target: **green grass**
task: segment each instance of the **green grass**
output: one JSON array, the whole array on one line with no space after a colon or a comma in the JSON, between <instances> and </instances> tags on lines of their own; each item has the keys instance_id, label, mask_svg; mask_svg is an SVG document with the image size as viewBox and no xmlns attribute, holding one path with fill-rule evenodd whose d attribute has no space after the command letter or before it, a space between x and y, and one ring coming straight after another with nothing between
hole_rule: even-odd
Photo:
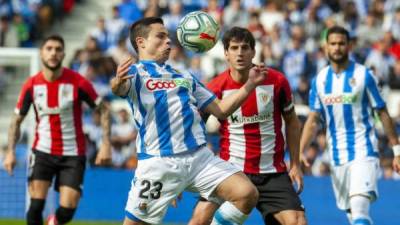
<instances>
[{"instance_id":1,"label":"green grass","mask_svg":"<svg viewBox=\"0 0 400 225\"><path fill-rule=\"evenodd\" d=\"M70 223L67 224L70 225L122 225L122 221L120 222L105 222L87 221L74 221ZM6 219L0 219L0 225L26 225L26 224L25 220ZM167 224L170 225L179 225L177 224Z\"/></svg>"}]
</instances>

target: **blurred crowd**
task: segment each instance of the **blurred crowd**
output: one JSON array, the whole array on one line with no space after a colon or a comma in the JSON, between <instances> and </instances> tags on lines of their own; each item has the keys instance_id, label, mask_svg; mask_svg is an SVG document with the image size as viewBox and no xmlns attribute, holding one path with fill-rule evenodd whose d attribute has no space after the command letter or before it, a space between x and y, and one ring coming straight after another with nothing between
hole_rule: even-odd
<instances>
[{"instance_id":1,"label":"blurred crowd","mask_svg":"<svg viewBox=\"0 0 400 225\"><path fill-rule=\"evenodd\" d=\"M182 48L176 38L176 29L180 21L189 11L202 10L213 16L220 25L221 35L228 29L234 26L246 27L253 33L257 41L255 63L264 63L268 66L282 71L288 79L294 95L296 105L302 110L297 111L303 122L307 114L308 95L311 80L321 68L327 64L324 46L327 29L335 25L342 25L350 31L352 48L350 57L357 62L363 63L372 69L378 78L385 96L398 94L394 102L394 119L398 133L400 132L400 70L400 1L396 0L178 0L119 0L110 10L109 16L99 15L96 23L85 39L84 46L76 51L69 66L82 74L92 82L98 92L112 103L119 100L111 93L108 82L115 73L117 65L130 55L136 55L128 39L129 25L142 17L161 16L172 37L172 49L169 62L176 69L187 69L205 84L216 75L226 69L222 43L218 43L214 48L204 54L195 54ZM130 168L135 167L133 142L137 133L133 128L129 108L115 110L114 149L115 167ZM12 27L17 30L18 25L17 21L23 21L29 27L31 20L41 21L40 10L48 2L69 2L67 1L25 0L14 1L0 0L0 16ZM313 163L311 168L304 168L307 175L321 176L329 174L324 127L321 127L313 143L304 154ZM389 179L394 176L390 164L393 155L377 118L379 143L383 171L382 176ZM88 141L93 146L88 155L95 154L100 134L92 127L99 126L98 112L93 112L85 118ZM21 4L21 9L12 11L18 13L5 13L10 2L26 2L30 4ZM37 35L35 31L33 36L29 31L29 41ZM54 10L60 10L60 4L56 7L50 6ZM0 30L0 45L1 47L2 34ZM26 28L30 31L40 28ZM31 27L43 27L37 24ZM33 12L34 16L24 11ZM25 40L20 37L16 40Z\"/></svg>"}]
</instances>

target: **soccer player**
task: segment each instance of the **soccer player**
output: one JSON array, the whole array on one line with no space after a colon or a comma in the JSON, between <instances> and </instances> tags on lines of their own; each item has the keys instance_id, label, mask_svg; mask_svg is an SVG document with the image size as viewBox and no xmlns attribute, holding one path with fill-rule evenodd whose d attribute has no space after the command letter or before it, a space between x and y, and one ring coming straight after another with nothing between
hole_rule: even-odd
<instances>
[{"instance_id":1,"label":"soccer player","mask_svg":"<svg viewBox=\"0 0 400 225\"><path fill-rule=\"evenodd\" d=\"M118 67L117 74L111 81L112 90L117 95L126 97L132 108L135 123L138 131L137 144L137 155L139 160L126 206L126 216L123 225L154 224L160 224L169 204L184 190L199 192L201 196L207 199L218 198L232 202L230 209L233 213L227 220L232 224L242 224L256 203L258 196L257 190L247 177L231 164L213 155L212 151L206 147L205 125L201 118L199 111L212 114L221 119L225 118L237 109L255 87L265 79L266 69L261 66L255 66L251 68L248 81L235 93L221 101L217 100L214 94L207 89L187 71L179 71L166 64L171 48L171 41L161 18L149 17L135 22L130 29L130 41L138 53L139 61L133 65L129 59Z\"/></svg>"},{"instance_id":2,"label":"soccer player","mask_svg":"<svg viewBox=\"0 0 400 225\"><path fill-rule=\"evenodd\" d=\"M234 164L246 174L257 188L259 192L259 199L256 207L262 215L265 224L300 225L306 224L303 207L298 195L303 188L302 172L300 168L299 157L300 124L294 109L291 91L287 80L283 74L275 70L269 68L267 78L251 92L248 98L239 109L226 119L221 121L220 157ZM229 94L237 92L248 81L250 70L253 66L252 60L255 55L255 39L249 30L238 27L233 27L225 33L222 39L226 59L230 67L207 84L208 88L214 92L218 98L225 99ZM215 211L218 209L211 224L227 224L223 216L229 214L230 203L224 202L218 210L219 204L200 200L197 205L192 220L199 224L209 224ZM290 166L288 174L284 159L284 153L285 145L282 131L282 117L285 123L287 146L290 152ZM296 182L298 186L297 194L291 182Z\"/></svg>"},{"instance_id":3,"label":"soccer player","mask_svg":"<svg viewBox=\"0 0 400 225\"><path fill-rule=\"evenodd\" d=\"M55 176L55 188L60 194L59 206L54 216L49 217L48 225L64 224L70 221L73 217L81 195L85 166L85 141L82 126L82 102L86 102L92 108L99 107L102 115L103 142L96 159L97 164L109 163L111 158L110 141L110 128L109 109L96 93L90 82L79 74L62 66L65 47L63 37L56 35L51 35L44 40L40 48L40 56L43 65L41 71L27 80L24 84L9 128L8 149L4 162L4 167L11 176L16 162L15 153L15 147L20 135L20 126L28 112L31 105L33 105L37 122L29 167L28 179L29 183L30 204L27 214L27 225L43 225L42 215L48 190Z\"/></svg>"},{"instance_id":4,"label":"soccer player","mask_svg":"<svg viewBox=\"0 0 400 225\"><path fill-rule=\"evenodd\" d=\"M342 27L334 26L328 30L326 48L327 53L330 64L322 69L313 80L310 92L309 102L311 111L304 126L300 147L301 153L306 149L312 139L321 114L325 122L327 129L328 148L331 160L331 177L338 208L346 211L352 225L371 225L372 221L369 215L370 203L377 199L377 178L379 171L379 163L377 143L373 121L373 110L378 114L394 151L395 156L393 164L395 170L400 173L400 145L391 119L387 111L385 103L379 92L376 78L367 67L349 60L349 32Z\"/></svg>"}]
</instances>

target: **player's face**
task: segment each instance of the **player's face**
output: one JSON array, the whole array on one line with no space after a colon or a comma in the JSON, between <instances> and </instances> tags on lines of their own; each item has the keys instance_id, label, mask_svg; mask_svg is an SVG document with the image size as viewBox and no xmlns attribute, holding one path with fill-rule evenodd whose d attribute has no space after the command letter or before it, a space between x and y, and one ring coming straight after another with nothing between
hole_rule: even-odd
<instances>
[{"instance_id":1,"label":"player's face","mask_svg":"<svg viewBox=\"0 0 400 225\"><path fill-rule=\"evenodd\" d=\"M41 59L44 66L49 69L53 71L54 71L60 68L62 64L62 61L65 55L63 46L62 45L59 41L53 40L48 40L42 47L40 51Z\"/></svg>"},{"instance_id":2,"label":"player's face","mask_svg":"<svg viewBox=\"0 0 400 225\"><path fill-rule=\"evenodd\" d=\"M238 71L242 71L250 69L252 66L252 60L255 55L255 51L251 48L250 44L242 41L239 41L231 40L229 46L227 50L225 50L225 57L229 64L231 68Z\"/></svg>"},{"instance_id":3,"label":"player's face","mask_svg":"<svg viewBox=\"0 0 400 225\"><path fill-rule=\"evenodd\" d=\"M348 56L349 46L348 41L345 35L336 33L331 33L333 34L330 34L328 39L327 42L327 52L329 60L337 64L341 64L346 62L348 58Z\"/></svg>"},{"instance_id":4,"label":"player's face","mask_svg":"<svg viewBox=\"0 0 400 225\"><path fill-rule=\"evenodd\" d=\"M151 29L147 38L143 40L144 46L144 50L148 56L152 57L155 61L166 62L164 61L168 60L171 49L171 41L168 35L168 32L164 25L157 23L149 25Z\"/></svg>"}]
</instances>

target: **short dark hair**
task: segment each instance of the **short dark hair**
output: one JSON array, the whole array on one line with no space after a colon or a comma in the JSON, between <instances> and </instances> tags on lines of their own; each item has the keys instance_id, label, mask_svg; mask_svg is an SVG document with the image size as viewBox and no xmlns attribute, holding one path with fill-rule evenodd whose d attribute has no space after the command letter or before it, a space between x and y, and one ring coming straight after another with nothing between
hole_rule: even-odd
<instances>
[{"instance_id":1,"label":"short dark hair","mask_svg":"<svg viewBox=\"0 0 400 225\"><path fill-rule=\"evenodd\" d=\"M329 28L327 32L326 39L327 42L328 40L330 35L333 34L341 34L346 36L347 42L350 40L350 36L349 32L343 27L341 26L334 26L330 28Z\"/></svg>"},{"instance_id":2,"label":"short dark hair","mask_svg":"<svg viewBox=\"0 0 400 225\"><path fill-rule=\"evenodd\" d=\"M247 29L239 27L234 27L224 33L222 40L224 47L225 50L228 50L230 42L230 41L234 40L235 41L243 41L249 44L252 50L255 50L255 39L251 32Z\"/></svg>"},{"instance_id":3,"label":"short dark hair","mask_svg":"<svg viewBox=\"0 0 400 225\"><path fill-rule=\"evenodd\" d=\"M57 41L61 43L64 50L65 48L65 44L64 40L62 36L57 34L53 34L51 35L50 35L43 39L42 44L41 42L40 48L42 48L47 42L51 40L53 41Z\"/></svg>"},{"instance_id":4,"label":"short dark hair","mask_svg":"<svg viewBox=\"0 0 400 225\"><path fill-rule=\"evenodd\" d=\"M130 41L136 52L138 53L138 47L136 41L135 41L137 37L142 37L147 38L150 30L149 27L149 25L156 23L164 24L162 19L158 17L147 17L139 20L132 24L130 28Z\"/></svg>"}]
</instances>

